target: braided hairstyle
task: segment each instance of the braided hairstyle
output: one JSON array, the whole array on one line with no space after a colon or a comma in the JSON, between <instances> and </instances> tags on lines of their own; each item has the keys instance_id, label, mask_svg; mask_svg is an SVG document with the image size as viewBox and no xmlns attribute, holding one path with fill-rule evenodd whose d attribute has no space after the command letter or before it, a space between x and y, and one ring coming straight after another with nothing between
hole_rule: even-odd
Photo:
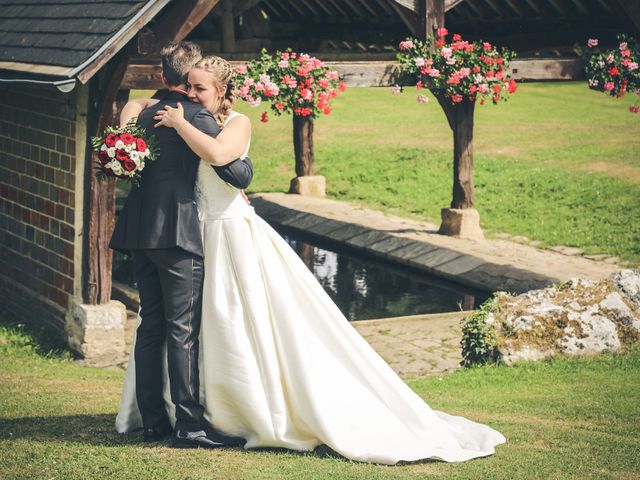
<instances>
[{"instance_id":1,"label":"braided hairstyle","mask_svg":"<svg viewBox=\"0 0 640 480\"><path fill-rule=\"evenodd\" d=\"M226 86L226 91L219 104L213 113L217 123L222 128L226 120L230 114L237 97L237 92L235 84L235 72L230 63L221 57L215 56L205 56L192 67L204 70L212 74L216 83L220 86Z\"/></svg>"}]
</instances>

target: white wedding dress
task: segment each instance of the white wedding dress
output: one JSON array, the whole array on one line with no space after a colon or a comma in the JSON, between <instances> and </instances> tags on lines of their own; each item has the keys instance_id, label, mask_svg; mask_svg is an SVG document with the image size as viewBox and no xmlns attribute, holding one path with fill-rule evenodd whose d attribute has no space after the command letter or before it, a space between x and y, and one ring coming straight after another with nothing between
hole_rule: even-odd
<instances>
[{"instance_id":1,"label":"white wedding dress","mask_svg":"<svg viewBox=\"0 0 640 480\"><path fill-rule=\"evenodd\" d=\"M463 461L495 453L495 446L505 442L503 435L487 426L433 410L401 380L350 324L289 245L245 202L238 191L221 180L210 166L201 161L196 190L204 246L205 268L200 346L201 401L205 406L207 420L226 433L247 439L245 448L278 447L308 452L323 443L348 459L385 464L424 459ZM142 426L135 398L135 370L131 354L116 428L120 432L128 432ZM173 422L173 411L165 373L165 398Z\"/></svg>"}]
</instances>

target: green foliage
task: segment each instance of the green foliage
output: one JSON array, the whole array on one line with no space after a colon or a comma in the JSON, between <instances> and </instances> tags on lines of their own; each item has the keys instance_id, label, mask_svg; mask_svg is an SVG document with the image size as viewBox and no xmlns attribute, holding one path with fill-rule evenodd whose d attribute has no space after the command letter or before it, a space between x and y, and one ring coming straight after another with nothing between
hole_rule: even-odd
<instances>
[{"instance_id":1,"label":"green foliage","mask_svg":"<svg viewBox=\"0 0 640 480\"><path fill-rule=\"evenodd\" d=\"M465 367L488 364L497 363L500 357L497 345L495 324L488 321L490 314L497 311L499 307L495 296L482 304L480 308L474 311L470 316L463 319L461 323L462 329L462 335L461 344L463 361L461 361L461 365Z\"/></svg>"}]
</instances>

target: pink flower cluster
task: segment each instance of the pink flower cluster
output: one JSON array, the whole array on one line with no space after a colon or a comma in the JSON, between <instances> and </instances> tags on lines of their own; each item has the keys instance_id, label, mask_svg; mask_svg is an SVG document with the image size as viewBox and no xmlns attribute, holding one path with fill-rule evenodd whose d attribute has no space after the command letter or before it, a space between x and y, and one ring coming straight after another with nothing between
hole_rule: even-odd
<instances>
[{"instance_id":1,"label":"pink flower cluster","mask_svg":"<svg viewBox=\"0 0 640 480\"><path fill-rule=\"evenodd\" d=\"M320 60L307 54L294 52L289 50L272 55L263 50L260 58L236 69L238 80L240 97L255 107L263 101L270 102L271 110L277 115L288 112L301 116L313 118L321 112L326 115L331 113L330 100L338 95L338 91L345 91L347 85L339 81L338 72L330 69ZM260 121L266 122L269 116L264 112Z\"/></svg>"},{"instance_id":2,"label":"pink flower cluster","mask_svg":"<svg viewBox=\"0 0 640 480\"><path fill-rule=\"evenodd\" d=\"M488 42L470 42L465 40L458 34L453 35L450 42L446 42L447 29L441 28L436 31L435 51L430 50L431 38L424 42L414 39L408 39L400 43L398 57L402 72L416 79L418 89L427 88L435 94L442 94L447 97L454 103L459 103L465 100L474 101L479 98L481 104L488 97L495 103L505 98L505 94L513 94L517 89L516 82L507 74L507 63L514 56L513 52L505 51L500 52Z\"/></svg>"},{"instance_id":3,"label":"pink flower cluster","mask_svg":"<svg viewBox=\"0 0 640 480\"><path fill-rule=\"evenodd\" d=\"M599 44L598 39L588 39L586 49L582 48L582 56L585 62L585 70L590 88L618 98L622 97L629 91L638 91L640 87L640 72L639 68L640 58L640 49L635 39L624 35L618 35L618 44L615 48L603 51L597 48ZM637 105L633 104L629 109L633 113L637 113Z\"/></svg>"}]
</instances>

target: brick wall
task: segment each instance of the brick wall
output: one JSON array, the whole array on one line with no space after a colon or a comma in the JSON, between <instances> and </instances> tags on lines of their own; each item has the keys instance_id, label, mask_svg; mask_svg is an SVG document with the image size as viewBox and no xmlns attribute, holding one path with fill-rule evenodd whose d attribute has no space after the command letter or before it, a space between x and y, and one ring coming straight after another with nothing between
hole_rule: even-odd
<instances>
[{"instance_id":1,"label":"brick wall","mask_svg":"<svg viewBox=\"0 0 640 480\"><path fill-rule=\"evenodd\" d=\"M65 316L70 298L74 295L76 268L74 258L77 243L75 230L76 220L76 136L78 99L82 98L77 88L67 95L52 88L20 86L0 89L0 187L1 192L0 215L0 236L3 247L0 256L0 296L3 310L11 312L21 321L36 324L48 324L62 335Z\"/></svg>"}]
</instances>

